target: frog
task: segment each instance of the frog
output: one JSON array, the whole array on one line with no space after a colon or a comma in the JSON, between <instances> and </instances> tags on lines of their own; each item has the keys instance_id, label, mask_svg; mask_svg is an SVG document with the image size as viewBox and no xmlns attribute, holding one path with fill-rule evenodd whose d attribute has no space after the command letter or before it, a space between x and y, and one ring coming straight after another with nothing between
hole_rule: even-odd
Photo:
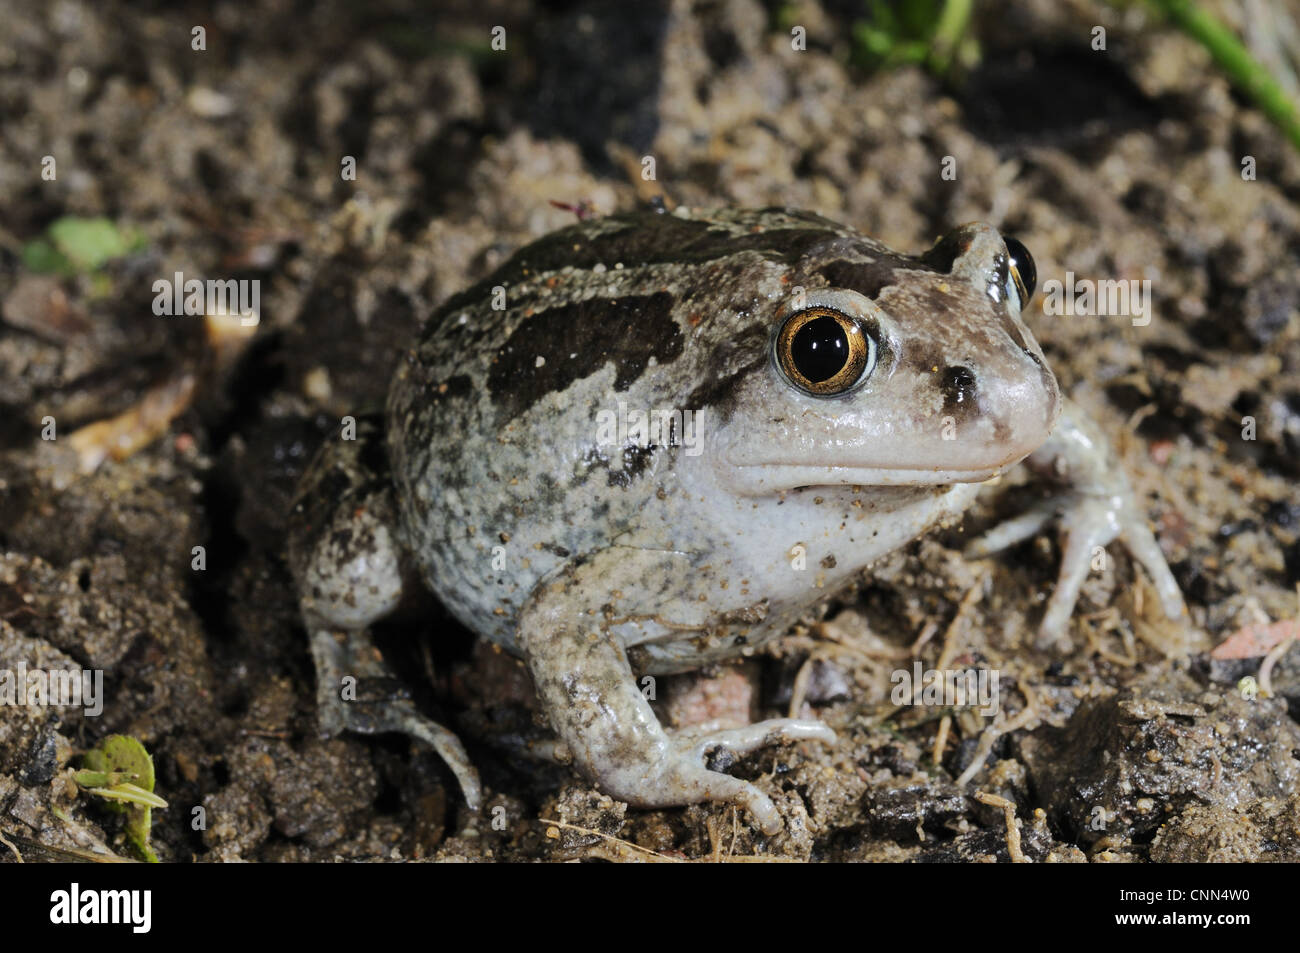
<instances>
[{"instance_id":1,"label":"frog","mask_svg":"<svg viewBox=\"0 0 1300 953\"><path fill-rule=\"evenodd\" d=\"M449 298L427 319L394 372L383 411L357 421L353 439L328 441L302 480L291 518L290 561L316 668L322 731L402 732L432 747L451 768L471 811L482 805L482 784L458 736L403 697L340 700L341 681L392 678L370 640L371 627L418 592L431 592L469 631L523 660L560 756L608 795L643 809L722 801L742 808L765 836L786 823L770 796L724 768L768 746L834 741L834 731L815 718L774 718L738 728L709 724L668 731L649 702L645 680L749 657L861 578L877 560L934 529L955 526L985 485L1022 461L1052 481L1055 494L968 543L966 556L983 559L1059 522L1063 536L1060 574L1038 630L1042 646L1061 646L1096 547L1120 542L1149 574L1167 617L1185 617L1183 598L1139 502L1098 427L1062 391L1023 315L1037 286L1036 265L1022 242L983 222L956 226L920 255L906 255L849 226L801 209L676 208L589 217L526 245L481 282Z\"/></svg>"}]
</instances>

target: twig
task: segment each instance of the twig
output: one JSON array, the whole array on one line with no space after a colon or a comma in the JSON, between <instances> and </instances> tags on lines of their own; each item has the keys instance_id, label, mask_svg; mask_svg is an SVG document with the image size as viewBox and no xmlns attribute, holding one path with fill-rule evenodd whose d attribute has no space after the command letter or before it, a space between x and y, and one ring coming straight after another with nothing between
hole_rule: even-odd
<instances>
[{"instance_id":1,"label":"twig","mask_svg":"<svg viewBox=\"0 0 1300 953\"><path fill-rule=\"evenodd\" d=\"M1030 859L1025 856L1021 848L1021 837L1015 814L1015 805L1009 800L1000 796L981 791L974 795L977 800L983 803L1003 810L1006 827L1006 841L1009 855L1012 863L1032 863Z\"/></svg>"},{"instance_id":2,"label":"twig","mask_svg":"<svg viewBox=\"0 0 1300 953\"><path fill-rule=\"evenodd\" d=\"M938 622L929 618L915 641L909 649L909 657L917 656L922 648L928 643L938 629Z\"/></svg>"},{"instance_id":3,"label":"twig","mask_svg":"<svg viewBox=\"0 0 1300 953\"><path fill-rule=\"evenodd\" d=\"M983 592L987 578L987 571L978 579L964 595L958 608L944 635L944 646L936 663L936 669L945 670L955 653L956 637L960 624L974 604L978 601Z\"/></svg>"},{"instance_id":4,"label":"twig","mask_svg":"<svg viewBox=\"0 0 1300 953\"><path fill-rule=\"evenodd\" d=\"M21 853L15 845L10 841L0 831L0 844L8 848L15 856L17 863L21 864L25 862Z\"/></svg>"},{"instance_id":5,"label":"twig","mask_svg":"<svg viewBox=\"0 0 1300 953\"><path fill-rule=\"evenodd\" d=\"M999 724L995 723L987 728L981 736L971 763L954 782L959 788L968 784L983 766L989 755L997 738L1013 731L1018 730L1038 715L1037 697L1026 690L1026 705L1016 716Z\"/></svg>"},{"instance_id":6,"label":"twig","mask_svg":"<svg viewBox=\"0 0 1300 953\"><path fill-rule=\"evenodd\" d=\"M932 751L932 760L937 765L941 764L943 752L946 745L952 722L952 718L951 714L945 714L940 721L936 734Z\"/></svg>"},{"instance_id":7,"label":"twig","mask_svg":"<svg viewBox=\"0 0 1300 953\"><path fill-rule=\"evenodd\" d=\"M1296 640L1298 627L1293 626L1286 635L1265 657L1258 674L1258 683L1262 694L1266 697L1273 697L1273 692L1271 678L1273 668ZM1297 596L1300 600L1300 584L1297 584ZM1300 613L1296 617L1300 621Z\"/></svg>"},{"instance_id":8,"label":"twig","mask_svg":"<svg viewBox=\"0 0 1300 953\"><path fill-rule=\"evenodd\" d=\"M814 665L828 654L823 652L819 649L814 649L802 663L794 681L788 715L789 718L798 718L804 703L808 685Z\"/></svg>"}]
</instances>

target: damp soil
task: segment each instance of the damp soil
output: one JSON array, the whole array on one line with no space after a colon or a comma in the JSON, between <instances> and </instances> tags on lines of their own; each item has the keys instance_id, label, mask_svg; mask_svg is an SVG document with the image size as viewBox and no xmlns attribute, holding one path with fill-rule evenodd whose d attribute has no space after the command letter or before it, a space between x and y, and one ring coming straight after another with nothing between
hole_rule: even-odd
<instances>
[{"instance_id":1,"label":"damp soil","mask_svg":"<svg viewBox=\"0 0 1300 953\"><path fill-rule=\"evenodd\" d=\"M852 64L850 4L764 6L752 0L638 5L636 14L597 4L263 2L234 5L0 2L0 593L0 668L100 668L108 695L102 715L26 706L0 708L0 834L30 860L128 849L120 820L72 781L79 755L110 733L133 734L152 752L166 810L154 812L152 845L163 861L713 859L733 857L944 862L1010 859L1004 798L1020 825L1019 850L1032 861L1300 860L1300 647L1279 657L1259 693L1261 655L1222 659L1209 652L1243 627L1297 618L1300 570L1300 159L1258 113L1246 108L1194 44L1133 10L1074 0L981 5L981 62L950 83L911 68L867 76ZM836 728L837 743L770 749L726 767L772 795L788 824L766 839L725 804L646 812L607 798L567 769L529 755L546 732L520 664L478 644L435 606L383 625L378 640L402 690L464 738L488 788L486 810L471 816L437 757L399 737L318 737L313 672L285 561L285 512L305 463L342 416L377 409L401 349L437 304L485 275L519 246L574 217L554 202L612 213L648 200L641 156L655 156L656 188L680 204L807 207L915 253L962 221L987 220L1030 246L1041 277L1151 279L1154 314L1144 327L1122 317L1048 316L1036 302L1027 317L1060 381L1117 445L1192 611L1186 626L1161 620L1152 589L1118 546L1085 586L1068 649L1038 649L1033 637L1060 553L1049 533L982 564L960 559L964 539L1020 509L1038 486L1013 472L956 526L890 556L760 658L667 681L657 702L669 724L804 713ZM40 433L48 416L63 435L136 406L159 381L202 367L202 386L160 437L127 457L71 477ZM262 323L239 355L212 368L200 319L154 315L152 281L176 273L260 279ZM143 237L129 254L73 275L36 275L25 249L65 216L102 217ZM999 671L1001 711L893 705L891 675L914 661ZM790 22L807 28L807 50L790 50ZM1087 45L1097 22L1107 26L1107 51ZM356 181L340 178L341 156L356 157ZM492 26L506 28L507 50L490 49ZM42 157L56 157L57 178L41 179ZM205 26L206 50L192 49L194 26Z\"/></svg>"}]
</instances>

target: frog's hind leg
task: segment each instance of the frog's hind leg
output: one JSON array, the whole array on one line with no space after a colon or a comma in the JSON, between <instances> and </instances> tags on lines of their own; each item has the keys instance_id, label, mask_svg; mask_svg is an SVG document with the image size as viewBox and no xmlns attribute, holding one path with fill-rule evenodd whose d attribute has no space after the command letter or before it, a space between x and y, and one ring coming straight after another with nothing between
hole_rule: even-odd
<instances>
[{"instance_id":1,"label":"frog's hind leg","mask_svg":"<svg viewBox=\"0 0 1300 953\"><path fill-rule=\"evenodd\" d=\"M360 420L355 441L339 441L327 446L313 463L299 490L290 521L289 552L317 676L317 711L322 732L330 736L346 730L366 734L399 732L422 741L434 749L454 773L470 808L477 811L482 801L479 778L461 742L452 732L423 715L400 689L372 639L368 627L393 611L419 581L404 557L394 496L383 465L383 436L376 421Z\"/></svg>"}]
</instances>

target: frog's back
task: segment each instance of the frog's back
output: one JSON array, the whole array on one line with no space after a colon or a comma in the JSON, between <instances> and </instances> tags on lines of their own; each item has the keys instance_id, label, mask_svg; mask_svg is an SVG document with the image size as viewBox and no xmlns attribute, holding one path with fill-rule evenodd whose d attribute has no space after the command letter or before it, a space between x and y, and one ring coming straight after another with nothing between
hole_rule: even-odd
<instances>
[{"instance_id":1,"label":"frog's back","mask_svg":"<svg viewBox=\"0 0 1300 953\"><path fill-rule=\"evenodd\" d=\"M406 532L426 580L458 617L480 634L512 648L514 616L539 580L564 564L612 544L673 546L660 524L671 521L678 447L611 444L600 432L597 416L627 410L696 409L723 401L728 381L752 369L770 334L759 304L788 293L790 268L810 247L854 232L813 214L770 209L661 214L643 211L584 222L555 232L521 250L486 280L450 299L428 322L393 380L388 404L389 450Z\"/></svg>"}]
</instances>

